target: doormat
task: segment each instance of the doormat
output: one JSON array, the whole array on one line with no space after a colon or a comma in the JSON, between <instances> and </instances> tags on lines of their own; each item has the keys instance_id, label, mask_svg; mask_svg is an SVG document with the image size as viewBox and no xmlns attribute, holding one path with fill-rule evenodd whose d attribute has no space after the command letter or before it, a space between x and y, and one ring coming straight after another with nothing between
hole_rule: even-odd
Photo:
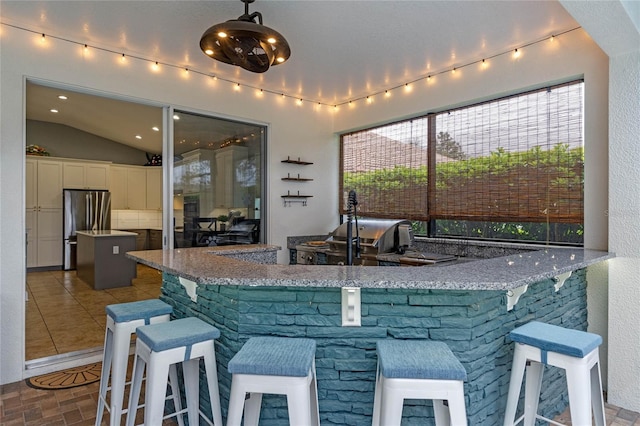
<instances>
[{"instance_id":1,"label":"doormat","mask_svg":"<svg viewBox=\"0 0 640 426\"><path fill-rule=\"evenodd\" d=\"M26 384L32 388L50 390L65 389L72 388L89 384L94 383L100 380L101 374L102 362L87 365L68 369L26 379Z\"/></svg>"}]
</instances>

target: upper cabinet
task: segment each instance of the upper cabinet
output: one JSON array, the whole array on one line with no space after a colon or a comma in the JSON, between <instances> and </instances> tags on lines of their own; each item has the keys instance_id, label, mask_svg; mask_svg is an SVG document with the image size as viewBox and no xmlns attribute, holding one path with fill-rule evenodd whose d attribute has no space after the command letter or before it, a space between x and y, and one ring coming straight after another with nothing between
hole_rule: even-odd
<instances>
[{"instance_id":1,"label":"upper cabinet","mask_svg":"<svg viewBox=\"0 0 640 426\"><path fill-rule=\"evenodd\" d=\"M45 158L27 158L25 163L26 171L26 209L45 208L62 208L63 170L61 161L43 159Z\"/></svg>"},{"instance_id":2,"label":"upper cabinet","mask_svg":"<svg viewBox=\"0 0 640 426\"><path fill-rule=\"evenodd\" d=\"M147 167L146 174L146 209L157 210L162 210L162 167Z\"/></svg>"},{"instance_id":3,"label":"upper cabinet","mask_svg":"<svg viewBox=\"0 0 640 426\"><path fill-rule=\"evenodd\" d=\"M162 168L138 166L112 165L110 175L111 207L115 210L131 209L134 210L162 210Z\"/></svg>"},{"instance_id":4,"label":"upper cabinet","mask_svg":"<svg viewBox=\"0 0 640 426\"><path fill-rule=\"evenodd\" d=\"M64 170L63 177L63 182L64 188L73 189L82 189L105 190L109 189L110 164L105 162L69 161L63 163Z\"/></svg>"}]
</instances>

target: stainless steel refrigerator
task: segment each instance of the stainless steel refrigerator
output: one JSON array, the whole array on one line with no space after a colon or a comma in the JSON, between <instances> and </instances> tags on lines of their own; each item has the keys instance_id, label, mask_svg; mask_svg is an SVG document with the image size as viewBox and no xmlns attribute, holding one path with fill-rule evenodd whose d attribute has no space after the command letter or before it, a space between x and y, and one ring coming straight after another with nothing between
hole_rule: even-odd
<instances>
[{"instance_id":1,"label":"stainless steel refrigerator","mask_svg":"<svg viewBox=\"0 0 640 426\"><path fill-rule=\"evenodd\" d=\"M64 219L63 231L64 239L64 270L71 270L76 269L77 247L77 240L76 231L81 230L107 230L111 229L111 196L110 192L103 190L76 190L66 189L63 191Z\"/></svg>"}]
</instances>

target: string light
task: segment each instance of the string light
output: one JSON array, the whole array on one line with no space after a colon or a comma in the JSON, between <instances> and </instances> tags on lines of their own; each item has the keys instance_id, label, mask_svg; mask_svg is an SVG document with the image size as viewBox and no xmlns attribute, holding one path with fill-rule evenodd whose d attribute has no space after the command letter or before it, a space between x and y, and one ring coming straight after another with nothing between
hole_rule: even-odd
<instances>
[{"instance_id":1,"label":"string light","mask_svg":"<svg viewBox=\"0 0 640 426\"><path fill-rule=\"evenodd\" d=\"M537 44L543 41L554 41L556 37L581 29L579 26L525 44L513 50L506 51L484 58L480 61L477 60L454 67L449 71L445 70L420 77L400 85L389 88L373 93L341 102L337 104L333 104L334 110L337 111L339 106L347 104L351 105L358 100L366 100L367 103L372 103L372 97L383 93L385 97L391 97L391 91L403 86L407 92L411 91L411 84L423 80L431 82L436 75L448 72L454 74L460 69L481 62L482 68L488 68L488 60L511 53L513 58L519 58L521 55L521 49L530 46ZM0 24L20 30L32 33L41 34L40 42L45 43L47 37L83 46L86 53L91 48L96 50L115 54L119 56L122 63L126 62L127 56L123 53L104 48L93 46L57 36L49 35L11 24L0 22ZM220 78L217 76L167 63L162 64L174 68L183 68L185 71L185 75L192 72L205 76L210 76L214 81L219 79L234 85L234 90L239 91L241 86L238 82L225 78ZM247 87L259 90L260 95L265 92L276 95L280 94L283 99L288 97L297 99L297 103L301 104L304 100L311 101L310 99L298 98L281 92L277 92L248 85ZM131 58L151 63L151 67L154 72L160 70L160 62L139 56L131 55L127 55ZM319 107L323 105L330 106L332 104L327 104L320 101L313 101L317 103Z\"/></svg>"}]
</instances>

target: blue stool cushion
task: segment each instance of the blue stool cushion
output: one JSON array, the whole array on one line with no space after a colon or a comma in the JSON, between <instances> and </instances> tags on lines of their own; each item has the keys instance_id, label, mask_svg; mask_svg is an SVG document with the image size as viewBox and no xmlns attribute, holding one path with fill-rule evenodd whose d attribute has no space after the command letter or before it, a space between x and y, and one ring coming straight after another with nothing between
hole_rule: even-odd
<instances>
[{"instance_id":1,"label":"blue stool cushion","mask_svg":"<svg viewBox=\"0 0 640 426\"><path fill-rule=\"evenodd\" d=\"M117 323L128 322L130 321L144 319L146 324L149 324L149 318L157 316L171 314L173 310L172 306L158 299L150 299L141 301L126 303L108 305L105 309L108 316L112 318Z\"/></svg>"},{"instance_id":2,"label":"blue stool cushion","mask_svg":"<svg viewBox=\"0 0 640 426\"><path fill-rule=\"evenodd\" d=\"M445 380L466 380L467 376L466 371L462 365L445 343L426 340L382 340L377 342L377 350L379 366L383 377L390 378L424 379Z\"/></svg>"},{"instance_id":3,"label":"blue stool cushion","mask_svg":"<svg viewBox=\"0 0 640 426\"><path fill-rule=\"evenodd\" d=\"M251 337L228 363L228 371L233 374L243 374L303 377L308 375L315 357L316 343L313 339L297 338L275 337Z\"/></svg>"},{"instance_id":4,"label":"blue stool cushion","mask_svg":"<svg viewBox=\"0 0 640 426\"><path fill-rule=\"evenodd\" d=\"M197 318L189 317L168 322L142 326L136 328L137 338L143 342L154 352L159 352L170 349L181 347L185 347L190 348L193 344L209 340L217 339L220 335L220 331L215 327Z\"/></svg>"},{"instance_id":5,"label":"blue stool cushion","mask_svg":"<svg viewBox=\"0 0 640 426\"><path fill-rule=\"evenodd\" d=\"M544 352L553 352L575 357L582 358L591 352L602 343L602 337L596 334L565 328L558 326L535 321L532 321L511 331L509 335L512 341L540 348ZM546 363L546 356L543 356L543 363Z\"/></svg>"}]
</instances>

